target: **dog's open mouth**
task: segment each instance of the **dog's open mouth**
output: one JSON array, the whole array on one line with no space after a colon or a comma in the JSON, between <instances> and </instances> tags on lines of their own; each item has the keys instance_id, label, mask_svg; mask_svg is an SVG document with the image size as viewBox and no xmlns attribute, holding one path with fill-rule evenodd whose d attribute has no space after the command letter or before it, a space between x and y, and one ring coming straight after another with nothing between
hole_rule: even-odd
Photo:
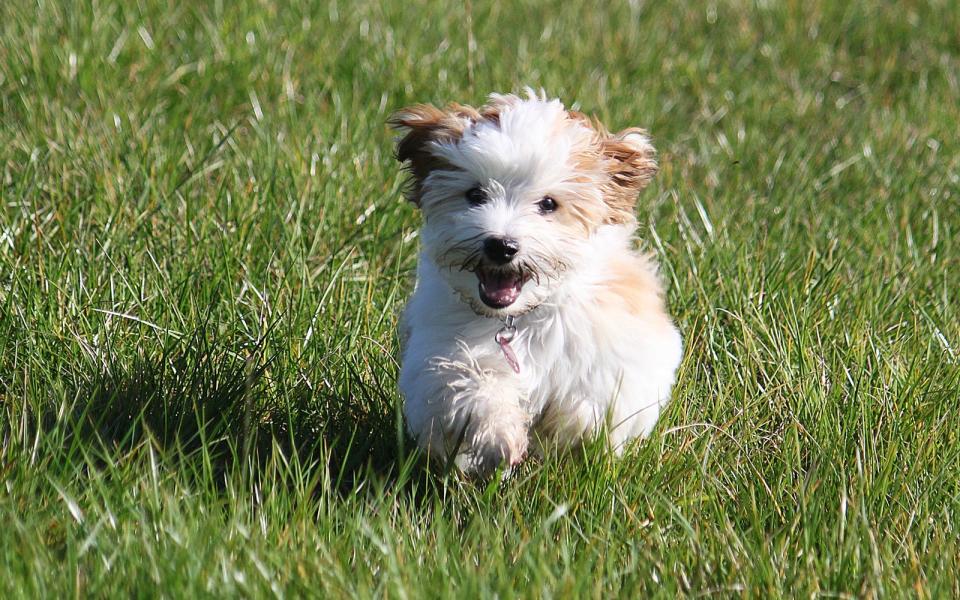
<instances>
[{"instance_id":1,"label":"dog's open mouth","mask_svg":"<svg viewBox=\"0 0 960 600\"><path fill-rule=\"evenodd\" d=\"M492 308L500 309L508 307L516 301L521 292L525 279L521 273L506 271L492 271L479 268L476 272L479 282L479 295L484 304Z\"/></svg>"}]
</instances>

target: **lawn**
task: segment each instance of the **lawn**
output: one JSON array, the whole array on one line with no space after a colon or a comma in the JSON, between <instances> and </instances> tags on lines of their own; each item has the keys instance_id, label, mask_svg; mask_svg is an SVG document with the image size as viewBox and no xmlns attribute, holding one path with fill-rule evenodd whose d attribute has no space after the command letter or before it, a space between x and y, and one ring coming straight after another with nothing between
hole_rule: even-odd
<instances>
[{"instance_id":1,"label":"lawn","mask_svg":"<svg viewBox=\"0 0 960 600\"><path fill-rule=\"evenodd\" d=\"M960 41L960 8L954 2L621 2L599 10L592 2L275 2L7 0L0 4L0 589L2 598L129 597L415 597L876 596L941 597L960 594ZM418 101L481 103L490 91L540 87L615 127L648 127L660 152L661 173L639 199L640 245L657 253L686 351L673 401L653 435L616 461L599 447L526 465L506 481L484 484L422 469L399 418L397 317L412 286L419 214L402 199L403 180L385 121L393 110Z\"/></svg>"}]
</instances>

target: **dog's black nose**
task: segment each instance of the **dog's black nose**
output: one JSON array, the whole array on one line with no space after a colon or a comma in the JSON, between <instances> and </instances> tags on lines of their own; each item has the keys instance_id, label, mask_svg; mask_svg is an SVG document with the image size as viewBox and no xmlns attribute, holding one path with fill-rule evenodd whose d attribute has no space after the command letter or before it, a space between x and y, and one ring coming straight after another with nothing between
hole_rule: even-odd
<instances>
[{"instance_id":1,"label":"dog's black nose","mask_svg":"<svg viewBox=\"0 0 960 600\"><path fill-rule=\"evenodd\" d=\"M519 250L519 242L511 238L499 237L489 237L484 242L484 252L489 259L498 264L505 264L511 261Z\"/></svg>"}]
</instances>

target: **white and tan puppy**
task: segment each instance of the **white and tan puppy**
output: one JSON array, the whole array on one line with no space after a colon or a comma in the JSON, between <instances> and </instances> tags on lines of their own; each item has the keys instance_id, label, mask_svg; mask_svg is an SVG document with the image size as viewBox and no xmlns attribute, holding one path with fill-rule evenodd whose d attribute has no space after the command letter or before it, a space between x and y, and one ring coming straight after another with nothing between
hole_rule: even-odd
<instances>
[{"instance_id":1,"label":"white and tan puppy","mask_svg":"<svg viewBox=\"0 0 960 600\"><path fill-rule=\"evenodd\" d=\"M669 396L682 355L681 338L666 311L654 262L634 250L636 197L656 172L655 152L644 132L634 128L610 135L599 123L527 89L526 97L493 94L484 107L418 105L397 112L389 123L403 132L396 155L412 172L410 199L422 210L423 222L416 286L401 323L403 350L399 387L405 398L404 412L409 430L432 459L452 459L465 472L486 475L499 466L511 467L545 444L572 447L589 435L605 434L618 452L630 438L649 434Z\"/></svg>"}]
</instances>

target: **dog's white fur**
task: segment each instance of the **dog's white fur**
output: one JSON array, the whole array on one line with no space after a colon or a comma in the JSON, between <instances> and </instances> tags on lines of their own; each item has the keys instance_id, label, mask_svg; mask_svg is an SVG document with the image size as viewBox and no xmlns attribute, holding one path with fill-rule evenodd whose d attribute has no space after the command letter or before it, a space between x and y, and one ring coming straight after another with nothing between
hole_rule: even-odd
<instances>
[{"instance_id":1,"label":"dog's white fur","mask_svg":"<svg viewBox=\"0 0 960 600\"><path fill-rule=\"evenodd\" d=\"M421 104L398 112L390 122L407 134L398 143L398 159L407 161L413 174L411 196L424 215L416 286L401 323L403 354L399 386L405 398L404 412L409 430L432 459L453 459L465 472L487 474L499 466L511 467L547 443L569 448L590 435L607 434L614 450L651 430L669 396L681 358L681 338L665 310L654 263L633 249L636 220L633 214L636 195L655 173L654 150L642 130L632 129L611 136L597 123L529 89L525 98L494 94L481 110L454 104L444 110ZM526 278L515 301L505 308L492 308L480 300L477 270L483 268L522 272ZM492 266L482 253L483 240L492 236L507 236L520 242L518 255L505 267ZM518 333L511 345L521 366L515 374L494 338L509 314L515 316ZM486 202L471 206L464 194L478 184L486 194ZM556 200L557 211L544 213L537 203L547 195Z\"/></svg>"}]
</instances>

